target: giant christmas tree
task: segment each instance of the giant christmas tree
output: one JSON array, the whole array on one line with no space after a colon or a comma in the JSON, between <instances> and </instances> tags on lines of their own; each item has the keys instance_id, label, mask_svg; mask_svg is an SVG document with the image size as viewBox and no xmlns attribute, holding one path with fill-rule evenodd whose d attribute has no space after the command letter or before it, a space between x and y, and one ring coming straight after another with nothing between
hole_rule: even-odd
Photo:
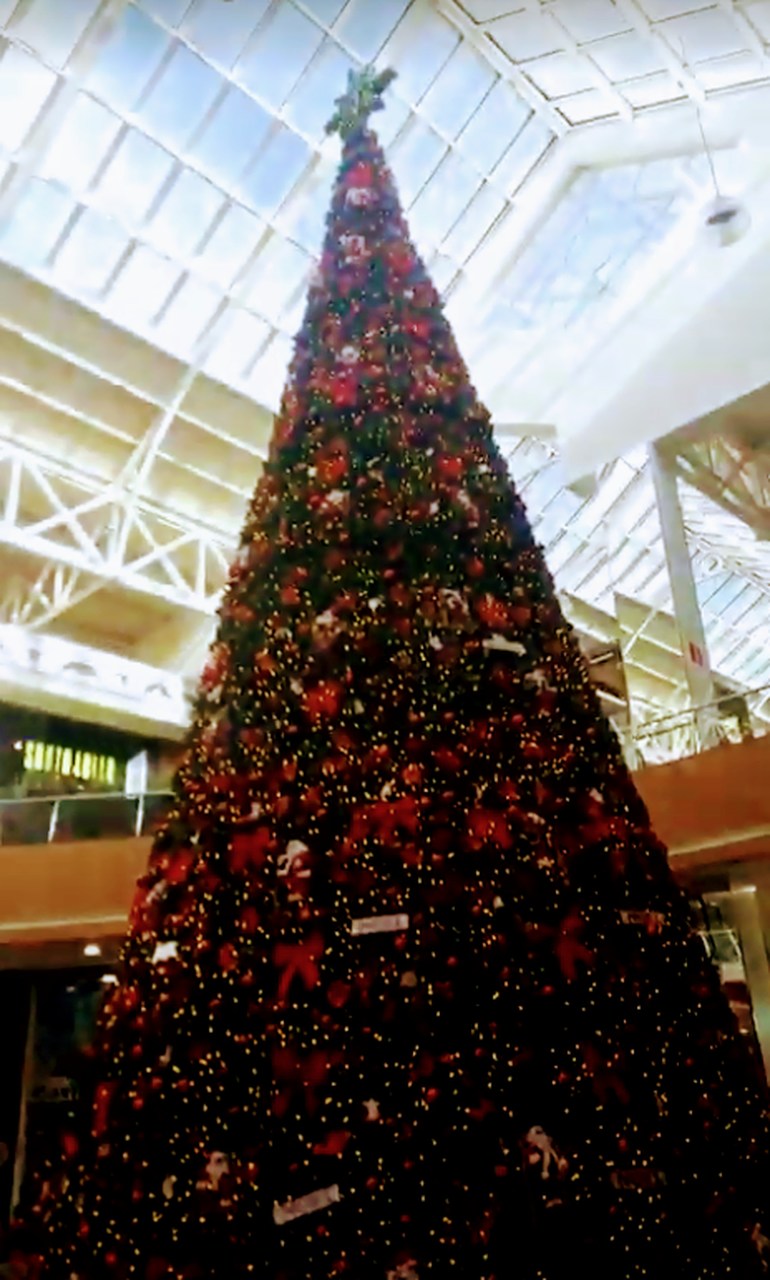
<instances>
[{"instance_id":1,"label":"giant christmas tree","mask_svg":"<svg viewBox=\"0 0 770 1280\"><path fill-rule=\"evenodd\" d=\"M71 1162L63 1193L41 1197L32 1219L45 1224L42 1273L51 1280L370 1280L517 1280L756 1277L767 1269L768 1142L764 1092L587 678L549 576L424 268L410 243L391 178L368 120L390 78L367 73L352 82L333 122L345 142L319 273L313 283L268 461L252 502L224 600L171 819L157 838L136 898L119 981L100 1017L92 1135Z\"/></svg>"}]
</instances>

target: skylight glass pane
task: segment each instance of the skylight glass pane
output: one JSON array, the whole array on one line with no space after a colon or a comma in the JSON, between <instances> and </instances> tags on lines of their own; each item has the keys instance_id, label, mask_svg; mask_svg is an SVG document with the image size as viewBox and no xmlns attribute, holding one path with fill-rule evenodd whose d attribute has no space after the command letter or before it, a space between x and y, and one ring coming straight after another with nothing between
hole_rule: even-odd
<instances>
[{"instance_id":1,"label":"skylight glass pane","mask_svg":"<svg viewBox=\"0 0 770 1280\"><path fill-rule=\"evenodd\" d=\"M157 144L135 129L130 129L123 138L96 188L96 198L100 206L130 225L140 222L157 196L161 187L168 177L174 164L173 158Z\"/></svg>"},{"instance_id":2,"label":"skylight glass pane","mask_svg":"<svg viewBox=\"0 0 770 1280\"><path fill-rule=\"evenodd\" d=\"M92 210L83 209L75 225L69 232L55 260L54 269L56 278L79 294L97 294L104 288L117 265L129 242L124 232L111 220Z\"/></svg>"},{"instance_id":3,"label":"skylight glass pane","mask_svg":"<svg viewBox=\"0 0 770 1280\"><path fill-rule=\"evenodd\" d=\"M159 65L169 45L169 37L145 14L132 5L124 9L85 78L87 86L116 108L127 110L133 108Z\"/></svg>"},{"instance_id":4,"label":"skylight glass pane","mask_svg":"<svg viewBox=\"0 0 770 1280\"><path fill-rule=\"evenodd\" d=\"M533 116L519 134L494 171L493 178L508 192L513 193L518 189L553 141L553 133L538 117Z\"/></svg>"},{"instance_id":5,"label":"skylight glass pane","mask_svg":"<svg viewBox=\"0 0 770 1280\"><path fill-rule=\"evenodd\" d=\"M396 137L402 130L411 113L409 106L394 90L386 94L384 110L378 113L376 119L376 131L383 147L389 148Z\"/></svg>"},{"instance_id":6,"label":"skylight glass pane","mask_svg":"<svg viewBox=\"0 0 770 1280\"><path fill-rule=\"evenodd\" d=\"M486 183L476 194L468 207L452 228L442 246L445 252L462 264L473 251L501 213L505 206L504 197L494 188Z\"/></svg>"},{"instance_id":7,"label":"skylight glass pane","mask_svg":"<svg viewBox=\"0 0 770 1280\"><path fill-rule=\"evenodd\" d=\"M161 310L180 274L180 267L147 246L140 245L135 247L128 260L121 270L109 293L105 309L118 323L128 327L145 325Z\"/></svg>"},{"instance_id":8,"label":"skylight glass pane","mask_svg":"<svg viewBox=\"0 0 770 1280\"><path fill-rule=\"evenodd\" d=\"M250 388L258 402L275 411L278 409L293 348L292 340L279 333L272 340L265 353L261 356L248 380Z\"/></svg>"},{"instance_id":9,"label":"skylight glass pane","mask_svg":"<svg viewBox=\"0 0 770 1280\"><path fill-rule=\"evenodd\" d=\"M267 11L269 0L249 0L249 3L235 3L223 4L221 0L195 0L181 27L184 33L206 56L227 68L231 68L243 51L247 41Z\"/></svg>"},{"instance_id":10,"label":"skylight glass pane","mask_svg":"<svg viewBox=\"0 0 770 1280\"><path fill-rule=\"evenodd\" d=\"M173 353L185 359L193 356L195 347L210 324L222 299L222 294L201 280L188 276L173 296L154 330L155 339Z\"/></svg>"},{"instance_id":11,"label":"skylight glass pane","mask_svg":"<svg viewBox=\"0 0 770 1280\"><path fill-rule=\"evenodd\" d=\"M102 163L121 126L119 118L85 93L78 93L63 118L41 163L41 175L56 180L76 191L84 190L90 183L95 173Z\"/></svg>"},{"instance_id":12,"label":"skylight glass pane","mask_svg":"<svg viewBox=\"0 0 770 1280\"><path fill-rule=\"evenodd\" d=\"M499 79L461 133L457 142L458 148L486 174L492 171L511 142L520 131L531 114L531 110L507 82Z\"/></svg>"},{"instance_id":13,"label":"skylight glass pane","mask_svg":"<svg viewBox=\"0 0 770 1280\"><path fill-rule=\"evenodd\" d=\"M355 65L352 59L340 49L334 41L327 39L322 50L306 71L293 91L284 112L286 120L315 140L319 140L323 136L325 127L334 110L334 104L347 80L348 73Z\"/></svg>"},{"instance_id":14,"label":"skylight glass pane","mask_svg":"<svg viewBox=\"0 0 770 1280\"><path fill-rule=\"evenodd\" d=\"M195 131L211 106L217 94L224 86L224 82L214 70L183 45L176 45L170 59L141 105L137 115L149 132L177 148L182 147Z\"/></svg>"},{"instance_id":15,"label":"skylight glass pane","mask_svg":"<svg viewBox=\"0 0 770 1280\"><path fill-rule=\"evenodd\" d=\"M337 28L337 32L343 44L365 62L374 58L393 31L407 7L409 0L377 0L377 4L372 4L372 0L350 0Z\"/></svg>"},{"instance_id":16,"label":"skylight glass pane","mask_svg":"<svg viewBox=\"0 0 770 1280\"><path fill-rule=\"evenodd\" d=\"M437 253L432 255L428 264L428 272L438 292L443 293L457 273L457 267L456 263L444 255Z\"/></svg>"},{"instance_id":17,"label":"skylight glass pane","mask_svg":"<svg viewBox=\"0 0 770 1280\"><path fill-rule=\"evenodd\" d=\"M0 237L0 256L22 267L39 267L45 261L61 234L74 209L74 202L71 196L59 188L38 178L32 178L26 184L20 196L13 205Z\"/></svg>"},{"instance_id":18,"label":"skylight glass pane","mask_svg":"<svg viewBox=\"0 0 770 1280\"><path fill-rule=\"evenodd\" d=\"M234 186L264 141L273 122L273 117L238 88L233 87L219 103L202 132L187 148L187 154L210 173L230 186Z\"/></svg>"},{"instance_id":19,"label":"skylight glass pane","mask_svg":"<svg viewBox=\"0 0 770 1280\"><path fill-rule=\"evenodd\" d=\"M48 64L59 67L65 64L97 9L99 0L66 0L66 4L62 4L62 0L34 0L33 4L19 7L12 23L13 32L26 45L37 51Z\"/></svg>"},{"instance_id":20,"label":"skylight glass pane","mask_svg":"<svg viewBox=\"0 0 770 1280\"><path fill-rule=\"evenodd\" d=\"M318 253L322 245L327 212L329 208L337 167L337 159L325 158L318 162L310 175L304 179L290 198L277 220L280 228L285 234L313 253Z\"/></svg>"},{"instance_id":21,"label":"skylight glass pane","mask_svg":"<svg viewBox=\"0 0 770 1280\"><path fill-rule=\"evenodd\" d=\"M722 615L722 622L729 626L737 625L742 622L752 603L755 593L748 582L742 579L742 588L733 603L725 609Z\"/></svg>"},{"instance_id":22,"label":"skylight glass pane","mask_svg":"<svg viewBox=\"0 0 770 1280\"><path fill-rule=\"evenodd\" d=\"M251 275L248 295L246 299L247 305L276 324L295 291L299 289L310 271L311 261L309 255L295 245L275 234L261 252Z\"/></svg>"},{"instance_id":23,"label":"skylight glass pane","mask_svg":"<svg viewBox=\"0 0 770 1280\"><path fill-rule=\"evenodd\" d=\"M398 78L393 89L412 105L418 102L460 41L460 35L441 15L421 5L414 5L409 8L382 54L381 62L398 68Z\"/></svg>"},{"instance_id":24,"label":"skylight glass pane","mask_svg":"<svg viewBox=\"0 0 770 1280\"><path fill-rule=\"evenodd\" d=\"M304 0L304 8L326 26L331 27L344 7L347 0Z\"/></svg>"},{"instance_id":25,"label":"skylight glass pane","mask_svg":"<svg viewBox=\"0 0 770 1280\"><path fill-rule=\"evenodd\" d=\"M232 309L223 324L217 326L217 344L204 363L204 370L218 380L228 383L237 383L255 358L270 333L270 326L261 318L241 309Z\"/></svg>"},{"instance_id":26,"label":"skylight glass pane","mask_svg":"<svg viewBox=\"0 0 770 1280\"><path fill-rule=\"evenodd\" d=\"M177 26L189 8L191 0L141 0L142 6L166 24L173 27Z\"/></svg>"},{"instance_id":27,"label":"skylight glass pane","mask_svg":"<svg viewBox=\"0 0 770 1280\"><path fill-rule=\"evenodd\" d=\"M421 106L428 119L443 133L453 138L461 131L494 83L496 74L490 64L469 45L464 43L458 47L444 66L423 99Z\"/></svg>"},{"instance_id":28,"label":"skylight glass pane","mask_svg":"<svg viewBox=\"0 0 770 1280\"><path fill-rule=\"evenodd\" d=\"M29 55L12 46L7 46L0 61L0 146L13 153L20 147L56 82L56 75Z\"/></svg>"},{"instance_id":29,"label":"skylight glass pane","mask_svg":"<svg viewBox=\"0 0 770 1280\"><path fill-rule=\"evenodd\" d=\"M254 214L237 204L231 204L216 226L196 260L197 269L209 279L220 284L225 289L229 288L255 248L264 230L264 223Z\"/></svg>"},{"instance_id":30,"label":"skylight glass pane","mask_svg":"<svg viewBox=\"0 0 770 1280\"><path fill-rule=\"evenodd\" d=\"M267 216L271 215L283 202L304 171L312 154L307 144L294 132L281 126L271 138L255 162L241 180L240 188L247 203L252 204L257 211Z\"/></svg>"},{"instance_id":31,"label":"skylight glass pane","mask_svg":"<svg viewBox=\"0 0 770 1280\"><path fill-rule=\"evenodd\" d=\"M480 182L478 173L458 154L450 151L430 179L412 207L410 221L415 237L437 246L470 202Z\"/></svg>"},{"instance_id":32,"label":"skylight glass pane","mask_svg":"<svg viewBox=\"0 0 770 1280\"><path fill-rule=\"evenodd\" d=\"M447 150L446 144L428 125L415 118L404 133L393 146L391 154L392 162L401 197L405 206L410 205L438 165Z\"/></svg>"},{"instance_id":33,"label":"skylight glass pane","mask_svg":"<svg viewBox=\"0 0 770 1280\"><path fill-rule=\"evenodd\" d=\"M236 76L262 100L275 107L280 107L284 102L322 41L323 35L318 26L298 11L290 0L285 0L281 5L273 9L236 65Z\"/></svg>"},{"instance_id":34,"label":"skylight glass pane","mask_svg":"<svg viewBox=\"0 0 770 1280\"><path fill-rule=\"evenodd\" d=\"M216 215L224 203L223 193L197 174L190 170L183 170L164 197L161 204L148 226L147 233L155 246L172 255L188 255L194 252L211 226Z\"/></svg>"}]
</instances>

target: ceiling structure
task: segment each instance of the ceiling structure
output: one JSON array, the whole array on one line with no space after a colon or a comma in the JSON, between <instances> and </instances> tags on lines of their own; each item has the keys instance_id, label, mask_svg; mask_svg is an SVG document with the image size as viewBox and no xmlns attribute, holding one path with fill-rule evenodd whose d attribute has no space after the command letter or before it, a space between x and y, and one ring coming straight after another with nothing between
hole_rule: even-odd
<instances>
[{"instance_id":1,"label":"ceiling structure","mask_svg":"<svg viewBox=\"0 0 770 1280\"><path fill-rule=\"evenodd\" d=\"M349 69L373 59L400 72L376 123L397 179L414 237L440 290L475 382L492 411L565 600L585 634L617 637L618 592L644 610L629 632L641 706L653 710L681 704L683 677L643 441L697 416L665 379L676 422L645 412L646 395L630 394L653 360L679 365L690 322L711 312L703 300L751 275L755 256L769 241L770 140L757 122L770 117L770 0L363 0L0 0L0 553L3 569L0 623L91 647L137 665L125 687L192 674L200 663L248 495L258 474L323 229L339 149L322 130ZM730 686L768 683L770 626L770 569L747 523L761 518L762 492L749 486L745 462L732 466L729 442L707 447L697 436L674 438L714 667ZM710 139L718 181L751 207L753 228L742 244L715 256L695 235L700 211L714 190L696 113ZM709 411L762 381L764 353L748 368L728 352L731 378L707 387ZM566 487L565 460L582 440L599 473L595 491ZM729 589L747 606L723 620L718 603ZM742 321L764 336L755 308L730 325L735 340ZM601 440L612 409L611 447ZM755 436L767 420L755 404Z\"/></svg>"}]
</instances>

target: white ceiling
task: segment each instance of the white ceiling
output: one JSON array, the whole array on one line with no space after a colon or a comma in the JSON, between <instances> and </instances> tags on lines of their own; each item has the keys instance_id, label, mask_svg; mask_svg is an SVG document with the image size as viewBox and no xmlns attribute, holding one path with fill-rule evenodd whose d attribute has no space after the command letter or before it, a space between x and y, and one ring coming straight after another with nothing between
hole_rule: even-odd
<instances>
[{"instance_id":1,"label":"white ceiling","mask_svg":"<svg viewBox=\"0 0 770 1280\"><path fill-rule=\"evenodd\" d=\"M563 589L601 612L608 602L607 575L590 514L565 487L565 459L573 472L629 455L602 473L603 529L621 491L648 485L640 443L770 379L762 318L743 296L760 259L770 265L770 137L770 0L321 0L0 0L0 477L8 504L0 529L7 586L0 615L165 666L197 663L247 495L259 470L323 227L339 149L322 131L349 68L373 59L400 72L377 123L419 248L440 288L474 380L504 431L517 422L556 427L563 465L542 454L530 507ZM753 230L742 245L716 256L693 235L699 211L713 190L696 111L709 137L720 184L752 205ZM733 296L730 332L702 377L679 357L702 349L705 301ZM631 592L665 611L659 540ZM651 369L669 394L650 413ZM758 349L750 365L739 357L748 333ZM739 683L760 670L749 662L729 675ZM533 440L516 449L514 472L527 451L546 448Z\"/></svg>"}]
</instances>

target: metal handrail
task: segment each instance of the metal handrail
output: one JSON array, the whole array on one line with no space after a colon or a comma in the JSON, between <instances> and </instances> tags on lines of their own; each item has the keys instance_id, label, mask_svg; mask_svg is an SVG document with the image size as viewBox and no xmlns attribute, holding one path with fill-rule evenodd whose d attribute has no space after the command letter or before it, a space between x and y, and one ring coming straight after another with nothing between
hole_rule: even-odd
<instances>
[{"instance_id":1,"label":"metal handrail","mask_svg":"<svg viewBox=\"0 0 770 1280\"><path fill-rule=\"evenodd\" d=\"M633 729L634 738L654 736L655 734L669 731L683 722L690 722L705 712L717 709L725 703L729 703L736 699L744 699L750 712L750 701L760 695L763 701L770 698L770 683L752 689L730 691L708 702L671 711L641 724ZM767 727L770 731L770 720Z\"/></svg>"}]
</instances>

